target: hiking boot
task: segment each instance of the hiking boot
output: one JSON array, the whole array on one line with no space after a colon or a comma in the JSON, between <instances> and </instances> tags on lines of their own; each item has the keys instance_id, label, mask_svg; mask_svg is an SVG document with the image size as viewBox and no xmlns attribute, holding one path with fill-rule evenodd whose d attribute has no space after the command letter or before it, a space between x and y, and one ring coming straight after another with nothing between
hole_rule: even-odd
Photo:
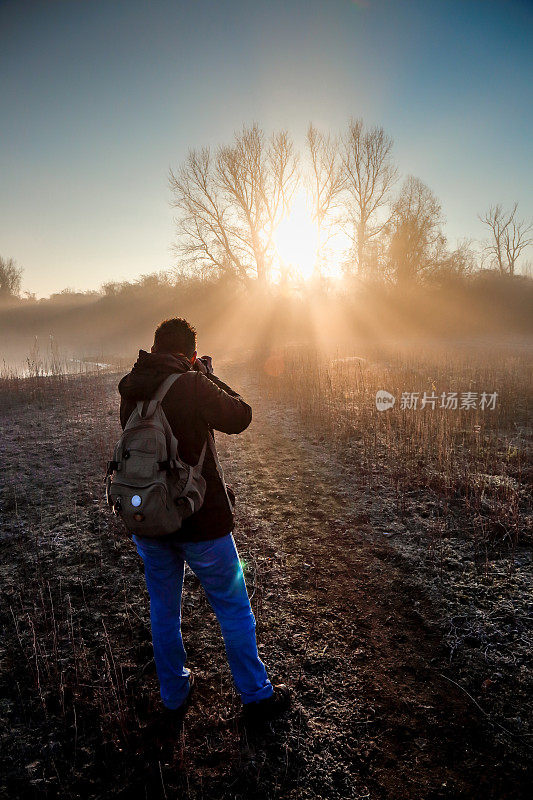
<instances>
[{"instance_id":1,"label":"hiking boot","mask_svg":"<svg viewBox=\"0 0 533 800\"><path fill-rule=\"evenodd\" d=\"M187 712L191 702L195 682L194 677L191 673L189 676L189 691L185 700L177 709L169 709L165 707L162 713L163 718L163 722L167 721L169 725L176 724L180 724L183 720Z\"/></svg>"},{"instance_id":2,"label":"hiking boot","mask_svg":"<svg viewBox=\"0 0 533 800\"><path fill-rule=\"evenodd\" d=\"M166 739L168 736L172 736L179 732L183 724L187 712L191 702L194 685L194 679L191 673L189 677L189 692L183 703L175 709L170 709L165 706L154 715L151 721L145 729L145 734L152 736L157 741Z\"/></svg>"},{"instance_id":3,"label":"hiking boot","mask_svg":"<svg viewBox=\"0 0 533 800\"><path fill-rule=\"evenodd\" d=\"M280 716L289 708L291 700L289 688L284 684L280 684L273 687L273 694L269 697L260 701L248 703L244 704L243 709L244 718L247 723L254 724L265 722L276 718Z\"/></svg>"},{"instance_id":4,"label":"hiking boot","mask_svg":"<svg viewBox=\"0 0 533 800\"><path fill-rule=\"evenodd\" d=\"M189 707L194 684L192 674L189 678L190 690L185 700L177 709L169 709L163 706L163 709L158 711L147 725L142 727L141 732L142 752L162 761L172 760L176 740L184 728L185 717Z\"/></svg>"}]
</instances>

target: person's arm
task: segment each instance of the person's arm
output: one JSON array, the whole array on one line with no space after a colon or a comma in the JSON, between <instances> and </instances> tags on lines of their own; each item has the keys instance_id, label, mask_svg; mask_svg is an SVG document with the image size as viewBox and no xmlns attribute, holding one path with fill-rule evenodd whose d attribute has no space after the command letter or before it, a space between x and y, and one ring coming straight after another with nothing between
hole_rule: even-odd
<instances>
[{"instance_id":1,"label":"person's arm","mask_svg":"<svg viewBox=\"0 0 533 800\"><path fill-rule=\"evenodd\" d=\"M121 426L123 430L132 412L135 405L132 401L126 400L122 394L121 389L125 381L127 376L124 376L119 383L118 388L120 395L120 420Z\"/></svg>"},{"instance_id":2,"label":"person's arm","mask_svg":"<svg viewBox=\"0 0 533 800\"><path fill-rule=\"evenodd\" d=\"M233 397L240 397L237 393L226 384L220 380L216 375L215 377L213 370L212 357L205 355L206 356L196 357L193 368L205 375L218 386Z\"/></svg>"},{"instance_id":3,"label":"person's arm","mask_svg":"<svg viewBox=\"0 0 533 800\"><path fill-rule=\"evenodd\" d=\"M231 396L234 397L240 397L240 395L231 388L220 379L212 373L208 373L206 377L214 383L221 389Z\"/></svg>"},{"instance_id":4,"label":"person's arm","mask_svg":"<svg viewBox=\"0 0 533 800\"><path fill-rule=\"evenodd\" d=\"M198 412L208 426L228 434L243 432L249 425L252 418L252 409L236 392L211 373L207 375L200 371L196 377L197 388Z\"/></svg>"}]
</instances>

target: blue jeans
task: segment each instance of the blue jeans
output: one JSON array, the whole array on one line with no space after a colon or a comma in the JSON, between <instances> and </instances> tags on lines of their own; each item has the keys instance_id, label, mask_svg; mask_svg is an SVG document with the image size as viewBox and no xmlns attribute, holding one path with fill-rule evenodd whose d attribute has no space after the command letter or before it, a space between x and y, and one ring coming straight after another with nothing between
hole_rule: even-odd
<instances>
[{"instance_id":1,"label":"blue jeans","mask_svg":"<svg viewBox=\"0 0 533 800\"><path fill-rule=\"evenodd\" d=\"M146 582L150 598L150 612L154 655L163 704L170 709L177 709L185 700L189 691L189 670L185 668L186 655L181 634L181 601L185 560L198 578L218 619L235 685L243 703L256 702L273 695L273 688L257 650L254 615L251 609L241 566L232 533L223 537L201 542L174 542L167 539L149 539L132 536L138 551L144 562Z\"/></svg>"}]
</instances>

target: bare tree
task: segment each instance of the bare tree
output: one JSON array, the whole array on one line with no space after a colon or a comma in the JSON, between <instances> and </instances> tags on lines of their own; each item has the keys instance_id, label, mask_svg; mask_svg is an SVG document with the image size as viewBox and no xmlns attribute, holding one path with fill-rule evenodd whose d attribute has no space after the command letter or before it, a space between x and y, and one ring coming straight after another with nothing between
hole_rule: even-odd
<instances>
[{"instance_id":1,"label":"bare tree","mask_svg":"<svg viewBox=\"0 0 533 800\"><path fill-rule=\"evenodd\" d=\"M516 216L518 207L516 202L510 212L505 212L501 205L491 206L484 216L479 218L489 228L491 237L484 250L492 266L496 266L501 274L515 275L518 260L524 250L533 243L533 238L531 234L533 230L533 221L517 220Z\"/></svg>"},{"instance_id":2,"label":"bare tree","mask_svg":"<svg viewBox=\"0 0 533 800\"><path fill-rule=\"evenodd\" d=\"M312 199L312 216L317 228L317 252L316 256L317 266L321 264L327 243L335 233L333 216L339 211L342 194L345 184L345 178L339 151L338 142L329 135L323 134L310 124L307 133L306 141L311 165L309 180L310 192Z\"/></svg>"},{"instance_id":3,"label":"bare tree","mask_svg":"<svg viewBox=\"0 0 533 800\"><path fill-rule=\"evenodd\" d=\"M286 214L298 181L297 160L291 140L285 131L275 133L267 142L263 132L256 124L236 135L233 144L220 147L214 158L208 148L198 151L190 151L187 160L177 173L170 171L170 185L173 195L173 205L180 212L177 222L179 239L177 250L192 264L235 273L244 280L252 276L263 282L271 270L273 251L273 234L282 217Z\"/></svg>"},{"instance_id":4,"label":"bare tree","mask_svg":"<svg viewBox=\"0 0 533 800\"><path fill-rule=\"evenodd\" d=\"M342 138L342 159L346 191L346 203L345 230L352 241L357 260L357 269L360 275L365 272L365 253L368 243L385 229L390 220L391 212L384 213L390 203L392 188L398 179L398 172L392 161L393 140L385 133L382 127L374 127L365 131L362 119L350 121L346 134Z\"/></svg>"},{"instance_id":5,"label":"bare tree","mask_svg":"<svg viewBox=\"0 0 533 800\"><path fill-rule=\"evenodd\" d=\"M292 144L286 132L274 134L267 145L262 131L255 125L235 137L235 142L232 146L220 148L217 161L217 175L219 184L230 202L233 223L232 230L243 246L249 247L258 280L264 280L268 276L273 244L273 234L282 217L286 214L297 183L296 161Z\"/></svg>"},{"instance_id":6,"label":"bare tree","mask_svg":"<svg viewBox=\"0 0 533 800\"><path fill-rule=\"evenodd\" d=\"M23 269L18 266L13 258L4 258L0 255L0 300L4 300L19 297L20 293Z\"/></svg>"},{"instance_id":7,"label":"bare tree","mask_svg":"<svg viewBox=\"0 0 533 800\"><path fill-rule=\"evenodd\" d=\"M465 277L475 272L478 266L476 254L472 246L472 241L468 239L460 240L455 250L449 251L445 237L441 236L438 241L438 245L434 249L431 261L427 266L425 273L434 282L442 284Z\"/></svg>"},{"instance_id":8,"label":"bare tree","mask_svg":"<svg viewBox=\"0 0 533 800\"><path fill-rule=\"evenodd\" d=\"M397 282L401 284L406 284L434 271L437 265L441 264L446 250L446 240L440 227L444 221L440 203L428 187L421 180L409 175L404 182L393 209L393 215L389 226L390 236L390 246L389 251L392 269Z\"/></svg>"},{"instance_id":9,"label":"bare tree","mask_svg":"<svg viewBox=\"0 0 533 800\"><path fill-rule=\"evenodd\" d=\"M177 221L178 242L175 249L185 260L185 264L209 268L215 268L221 271L235 271L241 278L246 278L246 269L243 259L245 254L236 237L232 237L229 227L229 204L216 180L216 161L207 147L201 150L190 150L185 162L176 173L170 170L169 182L173 197L172 205L180 211Z\"/></svg>"}]
</instances>

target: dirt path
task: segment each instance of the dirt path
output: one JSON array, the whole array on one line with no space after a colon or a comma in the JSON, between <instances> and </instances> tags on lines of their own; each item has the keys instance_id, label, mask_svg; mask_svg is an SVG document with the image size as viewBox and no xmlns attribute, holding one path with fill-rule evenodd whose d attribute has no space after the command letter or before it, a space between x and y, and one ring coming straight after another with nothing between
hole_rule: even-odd
<instances>
[{"instance_id":1,"label":"dirt path","mask_svg":"<svg viewBox=\"0 0 533 800\"><path fill-rule=\"evenodd\" d=\"M92 411L87 410L88 397L71 398L68 406L19 406L6 410L3 455L8 477L3 494L3 630L8 652L0 676L5 702L0 708L4 728L6 797L48 797L319 798L352 798L428 800L439 798L525 798L526 764L511 758L471 701L444 676L448 661L430 603L410 577L407 562L386 543L376 543L365 507L364 491L342 476L338 480L326 455L302 439L292 416L261 397L256 385L228 372L223 377L236 383L254 406L253 425L240 437L217 436L222 462L238 497L237 540L256 616L260 649L272 677L290 683L295 697L290 715L252 738L242 729L218 631L194 576L187 572L183 630L191 667L197 676L196 696L181 737L160 753L147 744L149 720L157 708L157 691L149 638L147 600L137 558L129 541L110 537L98 469L116 433L114 379L107 379L92 397ZM21 464L39 441L39 455L23 470L21 490ZM80 435L85 440L84 459L78 458Z\"/></svg>"}]
</instances>

